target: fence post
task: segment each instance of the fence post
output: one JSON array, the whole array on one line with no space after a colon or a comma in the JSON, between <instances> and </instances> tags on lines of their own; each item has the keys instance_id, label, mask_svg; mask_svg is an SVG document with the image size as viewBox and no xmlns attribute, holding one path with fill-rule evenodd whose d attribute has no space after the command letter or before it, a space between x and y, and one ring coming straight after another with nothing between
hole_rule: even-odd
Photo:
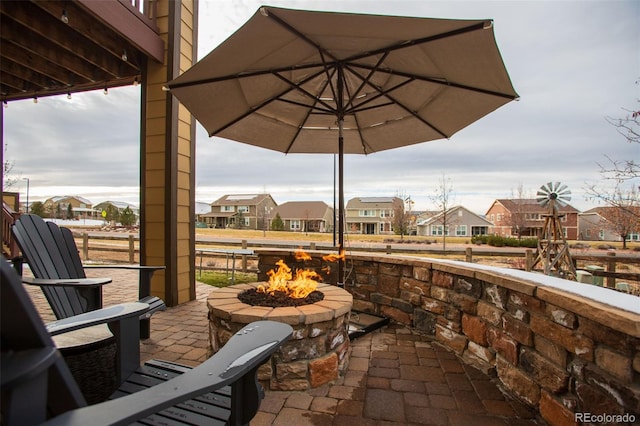
<instances>
[{"instance_id":1,"label":"fence post","mask_svg":"<svg viewBox=\"0 0 640 426\"><path fill-rule=\"evenodd\" d=\"M135 261L135 253L134 236L133 234L129 234L129 263L134 265Z\"/></svg>"},{"instance_id":2,"label":"fence post","mask_svg":"<svg viewBox=\"0 0 640 426\"><path fill-rule=\"evenodd\" d=\"M467 247L465 250L465 260L466 262L471 263L473 262L472 257L472 249L471 247Z\"/></svg>"},{"instance_id":3,"label":"fence post","mask_svg":"<svg viewBox=\"0 0 640 426\"><path fill-rule=\"evenodd\" d=\"M82 235L82 245L83 257L85 261L90 259L89 258L88 252L89 250L88 246L89 242L88 237L88 233L84 232Z\"/></svg>"},{"instance_id":4,"label":"fence post","mask_svg":"<svg viewBox=\"0 0 640 426\"><path fill-rule=\"evenodd\" d=\"M534 260L533 257L533 251L530 249L526 249L525 252L525 271L526 271L530 272L532 269L532 265Z\"/></svg>"},{"instance_id":5,"label":"fence post","mask_svg":"<svg viewBox=\"0 0 640 426\"><path fill-rule=\"evenodd\" d=\"M613 258L607 260L606 268L606 272L611 274L615 273L616 269L616 262L615 258L616 254L615 252L608 252L607 255L608 256ZM606 283L605 287L610 288L614 288L615 286L615 276L611 275L608 275L606 279Z\"/></svg>"},{"instance_id":6,"label":"fence post","mask_svg":"<svg viewBox=\"0 0 640 426\"><path fill-rule=\"evenodd\" d=\"M245 274L247 271L247 257L246 255L242 255L242 270ZM242 249L247 249L248 245L246 240L242 240Z\"/></svg>"},{"instance_id":7,"label":"fence post","mask_svg":"<svg viewBox=\"0 0 640 426\"><path fill-rule=\"evenodd\" d=\"M386 248L386 254L391 254L392 248L391 250L391 245L387 245Z\"/></svg>"},{"instance_id":8,"label":"fence post","mask_svg":"<svg viewBox=\"0 0 640 426\"><path fill-rule=\"evenodd\" d=\"M316 250L316 243L314 242L310 242L310 250Z\"/></svg>"}]
</instances>

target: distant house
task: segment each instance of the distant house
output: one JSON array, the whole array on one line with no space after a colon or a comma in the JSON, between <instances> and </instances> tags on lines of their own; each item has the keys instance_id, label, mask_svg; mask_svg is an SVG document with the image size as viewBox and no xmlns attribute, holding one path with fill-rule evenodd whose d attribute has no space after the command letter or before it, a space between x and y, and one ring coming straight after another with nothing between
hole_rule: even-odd
<instances>
[{"instance_id":1,"label":"distant house","mask_svg":"<svg viewBox=\"0 0 640 426\"><path fill-rule=\"evenodd\" d=\"M297 202L286 202L276 207L274 211L269 215L272 220L278 214L283 221L285 230L307 232L331 232L333 229L334 216L332 208L322 201L301 201Z\"/></svg>"},{"instance_id":2,"label":"distant house","mask_svg":"<svg viewBox=\"0 0 640 426\"><path fill-rule=\"evenodd\" d=\"M446 215L442 212L434 214L420 220L417 225L417 235L430 236L449 236L468 237L488 234L492 223L480 216L461 206L455 206L447 210Z\"/></svg>"},{"instance_id":3,"label":"distant house","mask_svg":"<svg viewBox=\"0 0 640 426\"><path fill-rule=\"evenodd\" d=\"M128 207L131 210L137 215L139 215L139 208L132 204L126 202L116 201L104 201L93 206L93 209L97 211L100 215L102 211L103 211L110 207L115 209L119 212L121 212Z\"/></svg>"},{"instance_id":4,"label":"distant house","mask_svg":"<svg viewBox=\"0 0 640 426\"><path fill-rule=\"evenodd\" d=\"M394 206L398 203L402 203L402 199L395 197L357 197L349 200L345 208L345 222L346 226L345 231L349 233L362 234L393 234L393 226Z\"/></svg>"},{"instance_id":5,"label":"distant house","mask_svg":"<svg viewBox=\"0 0 640 426\"><path fill-rule=\"evenodd\" d=\"M68 217L69 205L71 206L73 218L92 218L97 217L98 213L93 208L91 201L79 196L56 196L48 199L43 202L43 205L46 211L50 212L52 217L71 219L72 218Z\"/></svg>"},{"instance_id":6,"label":"distant house","mask_svg":"<svg viewBox=\"0 0 640 426\"><path fill-rule=\"evenodd\" d=\"M528 237L541 237L545 221L545 216L549 214L549 209L540 205L535 199L496 199L488 210L485 216L493 225L489 230L490 234L498 235L508 237L515 237L519 236ZM566 239L575 240L578 236L578 217L579 211L570 205L558 206L558 212L562 215L561 222Z\"/></svg>"},{"instance_id":7,"label":"distant house","mask_svg":"<svg viewBox=\"0 0 640 426\"><path fill-rule=\"evenodd\" d=\"M211 203L211 212L200 215L200 219L206 223L208 227L227 228L263 229L269 219L270 213L277 205L270 194L228 194Z\"/></svg>"},{"instance_id":8,"label":"distant house","mask_svg":"<svg viewBox=\"0 0 640 426\"><path fill-rule=\"evenodd\" d=\"M197 227L206 227L206 223L202 217L202 215L210 213L211 209L210 203L200 202L195 202L195 218Z\"/></svg>"},{"instance_id":9,"label":"distant house","mask_svg":"<svg viewBox=\"0 0 640 426\"><path fill-rule=\"evenodd\" d=\"M587 241L621 241L620 235L615 232L614 227L607 219L607 211L617 207L597 207L578 214L578 221L579 239ZM640 223L627 237L627 241L640 241Z\"/></svg>"}]
</instances>

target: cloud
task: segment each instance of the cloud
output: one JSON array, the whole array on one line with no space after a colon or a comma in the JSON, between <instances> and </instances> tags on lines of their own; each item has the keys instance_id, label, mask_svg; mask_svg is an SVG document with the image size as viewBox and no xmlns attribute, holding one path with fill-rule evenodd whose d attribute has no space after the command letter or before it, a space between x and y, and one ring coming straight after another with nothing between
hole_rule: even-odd
<instances>
[{"instance_id":1,"label":"cloud","mask_svg":"<svg viewBox=\"0 0 640 426\"><path fill-rule=\"evenodd\" d=\"M273 6L449 18L494 18L497 42L514 85L521 97L447 139L363 156L345 156L345 198L358 196L393 195L400 191L412 196L418 209L432 209L430 198L443 174L452 180L456 202L483 214L495 198L509 197L520 183L531 193L550 180L563 181L573 192L573 206L585 210L592 206L583 199L586 183L600 180L597 163L605 162L605 154L616 159L640 159L640 146L628 144L604 118L625 115L623 108L638 108L640 33L636 20L640 13L640 1L551 2L529 1L494 2L378 1L273 1ZM14 161L14 173L31 179L31 194L62 195L60 191L81 195L95 202L109 199L139 203L135 190L139 184L139 88L112 89L106 97L101 92L74 94L71 100L61 97L40 99L37 105L30 101L13 102L3 112L7 160ZM210 202L227 193L272 193L278 203L294 200L320 200L333 204L333 155L287 155L209 136L198 124L196 142L196 200ZM200 5L199 55L203 56L244 23L260 7L258 1L202 1ZM24 184L18 183L19 190L24 193Z\"/></svg>"}]
</instances>

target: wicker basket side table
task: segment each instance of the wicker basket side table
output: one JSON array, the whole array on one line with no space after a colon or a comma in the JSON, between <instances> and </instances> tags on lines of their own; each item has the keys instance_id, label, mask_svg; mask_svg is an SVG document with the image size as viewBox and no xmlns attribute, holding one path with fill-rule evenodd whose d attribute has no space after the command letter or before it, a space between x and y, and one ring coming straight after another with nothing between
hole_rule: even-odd
<instances>
[{"instance_id":1,"label":"wicker basket side table","mask_svg":"<svg viewBox=\"0 0 640 426\"><path fill-rule=\"evenodd\" d=\"M89 404L105 401L117 389L115 360L116 352L116 345L114 337L106 325L98 325L52 337L56 345L65 359L72 373Z\"/></svg>"}]
</instances>

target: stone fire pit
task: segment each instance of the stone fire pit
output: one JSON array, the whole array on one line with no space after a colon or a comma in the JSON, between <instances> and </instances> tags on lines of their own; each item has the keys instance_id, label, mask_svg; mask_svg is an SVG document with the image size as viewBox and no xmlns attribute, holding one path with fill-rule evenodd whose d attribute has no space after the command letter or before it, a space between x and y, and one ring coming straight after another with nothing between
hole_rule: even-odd
<instances>
[{"instance_id":1,"label":"stone fire pit","mask_svg":"<svg viewBox=\"0 0 640 426\"><path fill-rule=\"evenodd\" d=\"M345 372L348 365L348 351L349 345L348 330L349 316L353 301L352 295L339 287L320 283L316 289L324 294L324 300L312 304L295 307L269 307L248 305L238 300L238 294L266 283L241 284L219 289L210 294L207 301L209 313L210 337L210 352L215 353L228 341L233 334L249 323L259 320L270 320L283 322L292 326L294 330L292 338L279 349L259 371L258 378L265 388L273 390L304 390L317 387L336 379Z\"/></svg>"}]
</instances>

